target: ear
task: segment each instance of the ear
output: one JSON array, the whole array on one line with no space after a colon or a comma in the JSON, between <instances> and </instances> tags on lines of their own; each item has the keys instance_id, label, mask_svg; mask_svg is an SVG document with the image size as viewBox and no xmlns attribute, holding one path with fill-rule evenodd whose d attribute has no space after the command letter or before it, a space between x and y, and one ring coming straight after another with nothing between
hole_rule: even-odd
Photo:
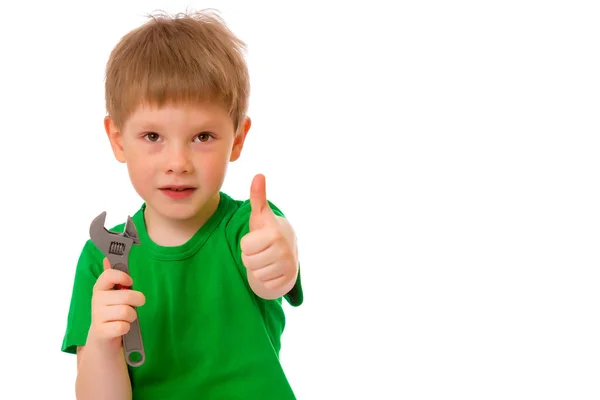
<instances>
[{"instance_id":1,"label":"ear","mask_svg":"<svg viewBox=\"0 0 600 400\"><path fill-rule=\"evenodd\" d=\"M251 120L249 117L245 117L243 122L238 129L238 131L234 139L232 150L230 158L230 162L234 162L240 157L246 136L251 126Z\"/></svg>"},{"instance_id":2,"label":"ear","mask_svg":"<svg viewBox=\"0 0 600 400\"><path fill-rule=\"evenodd\" d=\"M120 131L116 126L110 116L106 116L104 119L104 126L114 154L116 159L122 163L126 163L125 159L123 147L122 135Z\"/></svg>"}]
</instances>

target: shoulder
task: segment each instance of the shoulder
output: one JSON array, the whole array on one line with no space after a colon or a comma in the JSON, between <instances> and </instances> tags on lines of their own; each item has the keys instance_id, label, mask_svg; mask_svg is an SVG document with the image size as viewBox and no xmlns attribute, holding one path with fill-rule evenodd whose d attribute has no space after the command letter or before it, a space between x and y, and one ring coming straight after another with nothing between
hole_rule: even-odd
<instances>
[{"instance_id":1,"label":"shoulder","mask_svg":"<svg viewBox=\"0 0 600 400\"><path fill-rule=\"evenodd\" d=\"M92 241L89 238L84 244L80 252L76 266L75 281L88 280L92 278L97 278L102 273L103 267L102 263L104 257L102 253Z\"/></svg>"},{"instance_id":2,"label":"shoulder","mask_svg":"<svg viewBox=\"0 0 600 400\"><path fill-rule=\"evenodd\" d=\"M100 260L104 257L103 254L97 246L93 243L91 239L88 239L84 244L81 251L79 258L80 258L80 263L83 261L88 261L90 262Z\"/></svg>"}]
</instances>

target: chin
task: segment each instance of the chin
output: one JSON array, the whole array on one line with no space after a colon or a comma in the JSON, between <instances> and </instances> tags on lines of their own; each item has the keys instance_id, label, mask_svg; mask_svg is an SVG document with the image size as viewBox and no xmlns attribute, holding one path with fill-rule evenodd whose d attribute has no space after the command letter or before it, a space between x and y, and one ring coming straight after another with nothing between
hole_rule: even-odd
<instances>
[{"instance_id":1,"label":"chin","mask_svg":"<svg viewBox=\"0 0 600 400\"><path fill-rule=\"evenodd\" d=\"M174 220L178 220L183 221L187 220L192 219L198 215L202 207L192 205L191 205L161 206L155 208L160 214L167 218Z\"/></svg>"},{"instance_id":2,"label":"chin","mask_svg":"<svg viewBox=\"0 0 600 400\"><path fill-rule=\"evenodd\" d=\"M164 198L164 196L161 192L158 196L150 196L146 202L148 207L161 216L173 220L184 221L192 219L203 213L203 210L207 207L213 208L213 197L206 198L206 194L196 193L190 198L180 201L175 201Z\"/></svg>"}]
</instances>

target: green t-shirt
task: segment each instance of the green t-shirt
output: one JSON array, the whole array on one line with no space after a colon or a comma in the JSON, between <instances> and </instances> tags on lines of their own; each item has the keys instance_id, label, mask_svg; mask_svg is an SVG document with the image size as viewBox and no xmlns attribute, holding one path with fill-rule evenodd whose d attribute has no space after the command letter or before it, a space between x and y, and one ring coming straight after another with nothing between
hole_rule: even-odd
<instances>
[{"instance_id":1,"label":"green t-shirt","mask_svg":"<svg viewBox=\"0 0 600 400\"><path fill-rule=\"evenodd\" d=\"M145 294L146 303L137 309L146 358L144 364L138 367L128 367L134 399L152 400L178 399L236 399L287 400L296 398L279 361L280 340L285 324L282 298L275 300L265 300L255 295L247 282L246 270L241 260L240 240L249 230L250 202L233 199L221 192L219 206L212 216L186 244L174 247L163 247L156 244L149 238L144 219L145 204L132 216L141 244L132 247L129 259L130 273L134 281L133 288ZM91 321L91 301L93 285L103 270L104 254L88 239L83 249L77 265L66 331L62 346L62 352L75 354L77 347L85 344ZM299 306L304 300L299 276L296 285L284 298L291 306ZM110 230L123 233L124 223ZM284 216L277 207L270 203L276 215Z\"/></svg>"}]
</instances>

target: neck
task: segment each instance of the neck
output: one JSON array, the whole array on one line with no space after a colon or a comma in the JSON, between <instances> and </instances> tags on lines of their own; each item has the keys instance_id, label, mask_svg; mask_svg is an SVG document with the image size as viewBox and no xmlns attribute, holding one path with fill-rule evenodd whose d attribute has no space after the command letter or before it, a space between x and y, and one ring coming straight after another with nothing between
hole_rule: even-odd
<instances>
[{"instance_id":1,"label":"neck","mask_svg":"<svg viewBox=\"0 0 600 400\"><path fill-rule=\"evenodd\" d=\"M218 206L220 198L219 193L216 196L209 200L203 208L195 215L191 218L187 219L177 219L167 218L157 212L149 206L147 206L144 215L147 231L149 236L153 242L160 246L179 246L184 244L193 237L195 233L199 230L214 213Z\"/></svg>"}]
</instances>

